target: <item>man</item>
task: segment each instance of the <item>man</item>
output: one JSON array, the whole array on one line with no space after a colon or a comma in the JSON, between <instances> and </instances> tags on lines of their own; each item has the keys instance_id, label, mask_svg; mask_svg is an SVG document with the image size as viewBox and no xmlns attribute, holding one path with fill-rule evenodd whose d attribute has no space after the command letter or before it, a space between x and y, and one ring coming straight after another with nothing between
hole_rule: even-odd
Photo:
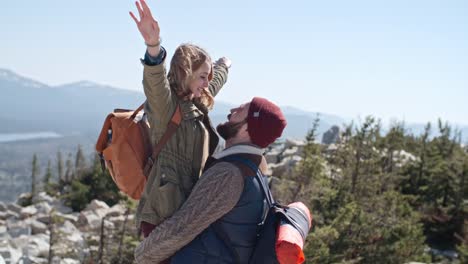
<instances>
[{"instance_id":1,"label":"man","mask_svg":"<svg viewBox=\"0 0 468 264\"><path fill-rule=\"evenodd\" d=\"M170 257L172 263L247 263L255 244L258 224L261 222L264 211L265 197L252 169L240 163L228 159L235 156L250 160L264 172L266 167L266 160L262 155L265 147L274 142L281 134L286 125L286 121L279 107L264 98L255 97L252 101L231 110L226 123L220 124L217 128L218 133L226 140L226 149L214 155L207 162L205 171L196 184L189 197L180 209L171 217L159 225L135 250L135 258L138 263L158 263Z\"/></svg>"}]
</instances>

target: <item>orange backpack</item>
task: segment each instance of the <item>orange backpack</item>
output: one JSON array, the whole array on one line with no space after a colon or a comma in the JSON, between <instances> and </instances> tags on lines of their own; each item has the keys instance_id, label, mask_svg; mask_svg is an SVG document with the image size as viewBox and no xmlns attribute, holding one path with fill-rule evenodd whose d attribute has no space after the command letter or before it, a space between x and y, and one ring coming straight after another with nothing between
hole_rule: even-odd
<instances>
[{"instance_id":1,"label":"orange backpack","mask_svg":"<svg viewBox=\"0 0 468 264\"><path fill-rule=\"evenodd\" d=\"M102 166L108 170L113 180L121 191L136 200L140 199L142 193L148 176L157 156L163 147L176 130L181 121L181 112L178 104L173 115L163 136L154 148L151 144L151 140L149 131L150 127L147 121L142 117L136 115L143 109L144 103L139 108L135 110L116 109L106 117L104 124L97 141L96 145L96 149L101 159Z\"/></svg>"}]
</instances>

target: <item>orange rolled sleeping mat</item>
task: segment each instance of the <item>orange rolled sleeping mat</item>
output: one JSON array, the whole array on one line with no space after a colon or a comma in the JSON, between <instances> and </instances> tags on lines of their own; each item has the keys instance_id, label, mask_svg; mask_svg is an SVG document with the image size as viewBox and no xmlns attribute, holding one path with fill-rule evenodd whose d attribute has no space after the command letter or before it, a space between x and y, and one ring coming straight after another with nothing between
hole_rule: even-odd
<instances>
[{"instance_id":1,"label":"orange rolled sleeping mat","mask_svg":"<svg viewBox=\"0 0 468 264\"><path fill-rule=\"evenodd\" d=\"M312 217L308 208L302 202L296 202L288 205L288 210L295 210L300 216L300 221L296 222L294 227L288 221L282 221L277 231L276 250L277 258L280 264L300 264L305 261L305 257L303 251L304 242L312 224Z\"/></svg>"}]
</instances>

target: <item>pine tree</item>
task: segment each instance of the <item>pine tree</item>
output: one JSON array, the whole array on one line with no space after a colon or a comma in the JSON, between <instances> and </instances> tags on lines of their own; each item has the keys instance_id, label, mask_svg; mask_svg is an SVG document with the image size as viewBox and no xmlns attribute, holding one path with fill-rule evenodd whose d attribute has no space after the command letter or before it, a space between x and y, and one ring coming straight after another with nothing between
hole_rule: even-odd
<instances>
[{"instance_id":1,"label":"pine tree","mask_svg":"<svg viewBox=\"0 0 468 264\"><path fill-rule=\"evenodd\" d=\"M66 179L64 180L65 184L70 184L74 177L74 170L72 161L72 157L70 153L69 154L66 163L66 169L64 177Z\"/></svg>"},{"instance_id":2,"label":"pine tree","mask_svg":"<svg viewBox=\"0 0 468 264\"><path fill-rule=\"evenodd\" d=\"M307 141L303 151L302 159L297 166L295 171L292 176L294 181L297 183L297 187L293 195L293 201L308 199L306 198L311 196L311 182L315 182L323 177L323 172L325 160L322 157L320 145L315 142L316 140L317 130L319 126L320 120L318 116L317 116L314 121L311 129L308 133L306 137Z\"/></svg>"},{"instance_id":3,"label":"pine tree","mask_svg":"<svg viewBox=\"0 0 468 264\"><path fill-rule=\"evenodd\" d=\"M81 145L78 145L77 152L75 158L75 174L74 172L75 177L76 177L80 178L84 172L86 168L86 161Z\"/></svg>"},{"instance_id":4,"label":"pine tree","mask_svg":"<svg viewBox=\"0 0 468 264\"><path fill-rule=\"evenodd\" d=\"M396 186L401 186L397 189L402 193L407 195L411 195L415 198L411 203L417 210L421 206L425 199L429 182L429 167L430 143L429 137L431 133L431 124L428 122L424 129L423 134L415 138L406 137L408 141L412 141L412 147L408 147L415 153L416 160L406 165L402 170L403 177L401 182Z\"/></svg>"},{"instance_id":5,"label":"pine tree","mask_svg":"<svg viewBox=\"0 0 468 264\"><path fill-rule=\"evenodd\" d=\"M380 159L379 165L380 177L377 185L381 192L392 190L401 185L402 177L402 167L405 166L408 161L406 159L406 145L405 128L403 122L393 122L387 134L381 137L377 135L375 147L380 157L375 156L376 159Z\"/></svg>"},{"instance_id":6,"label":"pine tree","mask_svg":"<svg viewBox=\"0 0 468 264\"><path fill-rule=\"evenodd\" d=\"M64 181L64 175L63 171L64 169L64 165L61 151L58 151L57 154L57 177L60 183Z\"/></svg>"},{"instance_id":7,"label":"pine tree","mask_svg":"<svg viewBox=\"0 0 468 264\"><path fill-rule=\"evenodd\" d=\"M38 163L38 159L36 154L34 154L33 157L32 164L31 183L31 198L32 196L33 198L37 191L36 189L37 185L37 178L40 172L39 164Z\"/></svg>"},{"instance_id":8,"label":"pine tree","mask_svg":"<svg viewBox=\"0 0 468 264\"><path fill-rule=\"evenodd\" d=\"M381 177L381 172L379 164L381 154L378 152L377 145L377 141L380 136L380 123L375 120L374 117L367 117L362 125L356 129L356 134L349 140L354 153L353 155L351 169L351 194L357 197L368 197L369 194L374 193L375 190L379 189L375 183L377 183L376 178Z\"/></svg>"},{"instance_id":9,"label":"pine tree","mask_svg":"<svg viewBox=\"0 0 468 264\"><path fill-rule=\"evenodd\" d=\"M44 189L47 190L49 189L51 183L52 173L51 162L49 159L47 167L46 172L43 179L44 179Z\"/></svg>"},{"instance_id":10,"label":"pine tree","mask_svg":"<svg viewBox=\"0 0 468 264\"><path fill-rule=\"evenodd\" d=\"M391 125L391 126L389 131L383 139L380 148L383 149L385 154L383 158L383 162L382 167L383 167L383 171L390 174L394 173L395 167L395 156L396 152L403 150L405 146L405 135L404 137L405 132L404 123L396 122Z\"/></svg>"},{"instance_id":11,"label":"pine tree","mask_svg":"<svg viewBox=\"0 0 468 264\"><path fill-rule=\"evenodd\" d=\"M438 153L438 161L440 161L437 165L437 169L434 176L434 180L432 185L434 193L438 192L441 198L440 202L442 207L447 207L450 196L453 195L456 182L456 176L459 165L456 164L455 155L457 144L455 135L452 139L452 128L447 123L443 124L441 120L439 120L439 128L440 136L434 139L435 147Z\"/></svg>"},{"instance_id":12,"label":"pine tree","mask_svg":"<svg viewBox=\"0 0 468 264\"><path fill-rule=\"evenodd\" d=\"M429 147L428 144L429 136L431 132L431 125L432 124L428 123L425 128L424 132L421 138L421 145L419 153L419 164L417 168L416 180L414 182L412 190L413 190L412 193L416 194L421 193L420 189L423 184L426 185L428 184L427 177L427 159Z\"/></svg>"}]
</instances>

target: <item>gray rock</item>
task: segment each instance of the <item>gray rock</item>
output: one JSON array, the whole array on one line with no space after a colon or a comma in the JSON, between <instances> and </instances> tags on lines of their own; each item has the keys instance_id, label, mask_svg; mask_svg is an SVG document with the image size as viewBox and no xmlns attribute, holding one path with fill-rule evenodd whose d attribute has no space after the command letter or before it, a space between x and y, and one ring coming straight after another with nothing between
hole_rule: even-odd
<instances>
[{"instance_id":1,"label":"gray rock","mask_svg":"<svg viewBox=\"0 0 468 264\"><path fill-rule=\"evenodd\" d=\"M413 162L419 160L419 158L417 158L412 154L403 150L399 150L401 151L394 151L393 154L393 160L396 164L396 166L401 167L407 164L408 163Z\"/></svg>"},{"instance_id":2,"label":"gray rock","mask_svg":"<svg viewBox=\"0 0 468 264\"><path fill-rule=\"evenodd\" d=\"M265 154L265 157L267 161L267 163L272 163L274 164L279 162L279 160L280 150L276 149L273 149L269 151Z\"/></svg>"},{"instance_id":3,"label":"gray rock","mask_svg":"<svg viewBox=\"0 0 468 264\"><path fill-rule=\"evenodd\" d=\"M5 243L10 240L11 240L11 237L8 232L2 232L4 233L0 233L0 248L2 248L3 247L1 242L5 242Z\"/></svg>"},{"instance_id":4,"label":"gray rock","mask_svg":"<svg viewBox=\"0 0 468 264\"><path fill-rule=\"evenodd\" d=\"M8 218L8 216L7 212L3 211L0 211L0 220L4 220Z\"/></svg>"},{"instance_id":5,"label":"gray rock","mask_svg":"<svg viewBox=\"0 0 468 264\"><path fill-rule=\"evenodd\" d=\"M57 227L57 230L66 234L77 233L79 233L79 230L69 221L64 221L62 224Z\"/></svg>"},{"instance_id":6,"label":"gray rock","mask_svg":"<svg viewBox=\"0 0 468 264\"><path fill-rule=\"evenodd\" d=\"M127 210L125 206L122 204L117 204L113 206L108 210L106 216L109 217L117 216L125 214L126 210Z\"/></svg>"},{"instance_id":7,"label":"gray rock","mask_svg":"<svg viewBox=\"0 0 468 264\"><path fill-rule=\"evenodd\" d=\"M21 251L10 246L11 245L7 245L5 246L0 246L0 257L1 255L5 262L6 263L17 263L21 256Z\"/></svg>"},{"instance_id":8,"label":"gray rock","mask_svg":"<svg viewBox=\"0 0 468 264\"><path fill-rule=\"evenodd\" d=\"M79 218L79 214L63 214L58 212L57 214L56 212L56 216L64 220L66 220L74 224L77 224Z\"/></svg>"},{"instance_id":9,"label":"gray rock","mask_svg":"<svg viewBox=\"0 0 468 264\"><path fill-rule=\"evenodd\" d=\"M25 249L27 250L26 251L30 252L29 256L43 258L48 258L49 250L49 236L45 234L40 234L32 236L28 239L28 244L27 246L23 248L23 254L25 253Z\"/></svg>"},{"instance_id":10,"label":"gray rock","mask_svg":"<svg viewBox=\"0 0 468 264\"><path fill-rule=\"evenodd\" d=\"M57 234L57 242L53 246L53 251L55 256L68 257L80 260L83 260L86 255L89 254L83 235L71 222L67 221L57 227L55 234Z\"/></svg>"},{"instance_id":11,"label":"gray rock","mask_svg":"<svg viewBox=\"0 0 468 264\"><path fill-rule=\"evenodd\" d=\"M37 221L38 221L44 224L49 224L50 217L48 216L50 215L40 214L35 217Z\"/></svg>"},{"instance_id":12,"label":"gray rock","mask_svg":"<svg viewBox=\"0 0 468 264\"><path fill-rule=\"evenodd\" d=\"M0 201L0 212L3 212L7 210L7 206L5 205L6 204Z\"/></svg>"},{"instance_id":13,"label":"gray rock","mask_svg":"<svg viewBox=\"0 0 468 264\"><path fill-rule=\"evenodd\" d=\"M330 144L337 143L340 139L340 128L337 126L335 125L333 126L323 134L322 139L322 144Z\"/></svg>"},{"instance_id":14,"label":"gray rock","mask_svg":"<svg viewBox=\"0 0 468 264\"><path fill-rule=\"evenodd\" d=\"M51 264L61 264L62 258L58 256L53 256L51 262Z\"/></svg>"},{"instance_id":15,"label":"gray rock","mask_svg":"<svg viewBox=\"0 0 468 264\"><path fill-rule=\"evenodd\" d=\"M305 141L301 140L297 140L288 138L288 139L285 140L284 147L285 149L293 147L303 147L306 143Z\"/></svg>"},{"instance_id":16,"label":"gray rock","mask_svg":"<svg viewBox=\"0 0 468 264\"><path fill-rule=\"evenodd\" d=\"M10 246L9 241L11 239L1 239L0 242L0 249L4 248L8 248L6 247Z\"/></svg>"},{"instance_id":17,"label":"gray rock","mask_svg":"<svg viewBox=\"0 0 468 264\"><path fill-rule=\"evenodd\" d=\"M106 230L111 230L115 229L115 224L107 219L104 222L105 231Z\"/></svg>"},{"instance_id":18,"label":"gray rock","mask_svg":"<svg viewBox=\"0 0 468 264\"><path fill-rule=\"evenodd\" d=\"M19 264L46 264L48 263L48 259L35 257L31 256L27 256L23 255L20 259L18 263Z\"/></svg>"},{"instance_id":19,"label":"gray rock","mask_svg":"<svg viewBox=\"0 0 468 264\"><path fill-rule=\"evenodd\" d=\"M28 225L26 226L15 226L8 228L8 234L13 238L19 237L23 235L28 236L29 236L32 234L32 230L30 226Z\"/></svg>"},{"instance_id":20,"label":"gray rock","mask_svg":"<svg viewBox=\"0 0 468 264\"><path fill-rule=\"evenodd\" d=\"M326 150L328 152L333 152L337 150L338 150L338 145L334 143L330 144L329 144Z\"/></svg>"},{"instance_id":21,"label":"gray rock","mask_svg":"<svg viewBox=\"0 0 468 264\"><path fill-rule=\"evenodd\" d=\"M74 210L69 207L64 205L62 202L58 201L54 201L52 204L52 206L55 210L55 211L59 212L63 214L69 214L73 212L73 211Z\"/></svg>"},{"instance_id":22,"label":"gray rock","mask_svg":"<svg viewBox=\"0 0 468 264\"><path fill-rule=\"evenodd\" d=\"M20 214L22 209L22 207L18 205L13 203L9 203L7 206L7 209L18 214Z\"/></svg>"},{"instance_id":23,"label":"gray rock","mask_svg":"<svg viewBox=\"0 0 468 264\"><path fill-rule=\"evenodd\" d=\"M51 205L47 202L40 202L34 205L37 210L38 213L44 214L48 214L50 213L52 209Z\"/></svg>"},{"instance_id":24,"label":"gray rock","mask_svg":"<svg viewBox=\"0 0 468 264\"><path fill-rule=\"evenodd\" d=\"M93 199L89 205L83 210L85 211L89 211L101 209L109 209L109 207L105 202L94 199L94 201Z\"/></svg>"},{"instance_id":25,"label":"gray rock","mask_svg":"<svg viewBox=\"0 0 468 264\"><path fill-rule=\"evenodd\" d=\"M81 263L77 260L69 258L63 258L63 259L59 257L54 257L52 261L52 264L79 264Z\"/></svg>"},{"instance_id":26,"label":"gray rock","mask_svg":"<svg viewBox=\"0 0 468 264\"><path fill-rule=\"evenodd\" d=\"M289 156L291 157L284 158L280 163L276 164L272 164L270 167L272 171L272 176L280 178L284 177L288 177L288 175L292 173L296 164L303 159L299 156Z\"/></svg>"},{"instance_id":27,"label":"gray rock","mask_svg":"<svg viewBox=\"0 0 468 264\"><path fill-rule=\"evenodd\" d=\"M6 218L3 220L12 219L20 219L20 217L18 213L8 210L6 212Z\"/></svg>"},{"instance_id":28,"label":"gray rock","mask_svg":"<svg viewBox=\"0 0 468 264\"><path fill-rule=\"evenodd\" d=\"M79 216L78 219L77 225L81 227L86 227L86 229L91 230L96 230L100 228L101 224L101 219L103 219L94 213L95 212L89 211L82 211Z\"/></svg>"},{"instance_id":29,"label":"gray rock","mask_svg":"<svg viewBox=\"0 0 468 264\"><path fill-rule=\"evenodd\" d=\"M284 150L282 154L281 155L283 159L287 157L294 156L294 155L298 155L300 154L299 152L299 148L297 146L293 146L289 148Z\"/></svg>"},{"instance_id":30,"label":"gray rock","mask_svg":"<svg viewBox=\"0 0 468 264\"><path fill-rule=\"evenodd\" d=\"M100 218L104 218L103 217L107 216L107 215L110 211L110 209L103 208L101 209L97 209L93 211L90 211L95 214Z\"/></svg>"},{"instance_id":31,"label":"gray rock","mask_svg":"<svg viewBox=\"0 0 468 264\"><path fill-rule=\"evenodd\" d=\"M48 230L48 226L45 224L36 220L33 220L30 225L32 230L32 234L44 234Z\"/></svg>"},{"instance_id":32,"label":"gray rock","mask_svg":"<svg viewBox=\"0 0 468 264\"><path fill-rule=\"evenodd\" d=\"M119 216L109 217L108 220L109 221L113 223L115 224L113 225L119 226L124 223L125 219L125 216L121 215Z\"/></svg>"},{"instance_id":33,"label":"gray rock","mask_svg":"<svg viewBox=\"0 0 468 264\"><path fill-rule=\"evenodd\" d=\"M23 219L28 218L36 214L39 211L32 205L30 206L28 206L21 209L20 216Z\"/></svg>"},{"instance_id":34,"label":"gray rock","mask_svg":"<svg viewBox=\"0 0 468 264\"><path fill-rule=\"evenodd\" d=\"M40 192L34 196L32 200L34 204L37 203L45 202L50 204L54 202L55 199L52 197L48 195L44 192Z\"/></svg>"}]
</instances>

